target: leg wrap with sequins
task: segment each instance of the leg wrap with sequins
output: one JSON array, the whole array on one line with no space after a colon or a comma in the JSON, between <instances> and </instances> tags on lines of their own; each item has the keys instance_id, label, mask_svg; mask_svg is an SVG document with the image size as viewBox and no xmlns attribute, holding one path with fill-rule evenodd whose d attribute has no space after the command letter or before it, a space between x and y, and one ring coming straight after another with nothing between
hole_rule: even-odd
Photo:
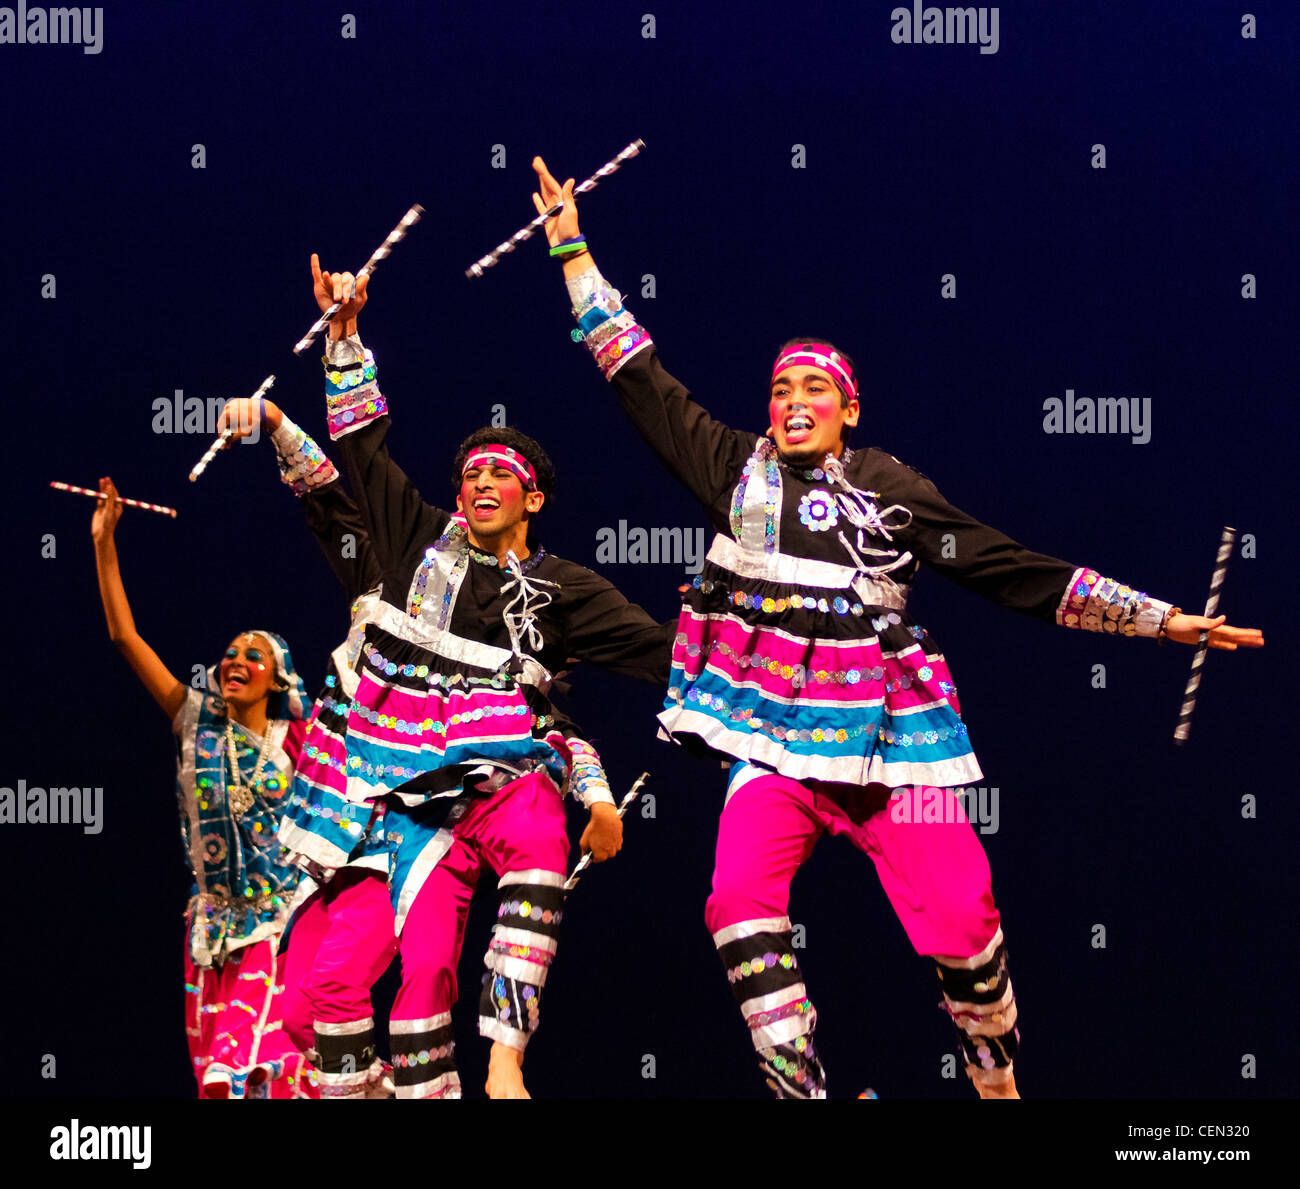
<instances>
[{"instance_id":1,"label":"leg wrap with sequins","mask_svg":"<svg viewBox=\"0 0 1300 1189\"><path fill-rule=\"evenodd\" d=\"M769 1086L780 1098L825 1098L825 1076L812 1044L817 1015L807 995L792 944L791 922L787 916L738 922L715 932L713 938L736 999L747 1024Z\"/></svg>"},{"instance_id":2,"label":"leg wrap with sequins","mask_svg":"<svg viewBox=\"0 0 1300 1189\"><path fill-rule=\"evenodd\" d=\"M1004 1083L1010 1078L1019 1037L1016 1027L1017 1009L1008 973L1006 948L1000 927L984 951L968 959L935 957L937 971L943 990L943 1006L955 1023L966 1062L966 1071L973 1080L989 1085Z\"/></svg>"},{"instance_id":3,"label":"leg wrap with sequins","mask_svg":"<svg viewBox=\"0 0 1300 1189\"><path fill-rule=\"evenodd\" d=\"M563 873L538 869L504 872L499 879L500 899L498 918L485 959L486 969L480 1003L479 1034L521 1051L538 1027L541 992L554 956L564 900Z\"/></svg>"},{"instance_id":4,"label":"leg wrap with sequins","mask_svg":"<svg viewBox=\"0 0 1300 1189\"><path fill-rule=\"evenodd\" d=\"M376 1057L374 1042L374 1022L372 1016L354 1021L331 1023L317 1021L314 1027L314 1049L307 1054L317 1072L321 1099L364 1099Z\"/></svg>"},{"instance_id":5,"label":"leg wrap with sequins","mask_svg":"<svg viewBox=\"0 0 1300 1189\"><path fill-rule=\"evenodd\" d=\"M461 1098L460 1078L455 1068L453 1032L450 1011L422 1019L390 1020L390 1046L392 1054L393 1078L398 1098Z\"/></svg>"}]
</instances>

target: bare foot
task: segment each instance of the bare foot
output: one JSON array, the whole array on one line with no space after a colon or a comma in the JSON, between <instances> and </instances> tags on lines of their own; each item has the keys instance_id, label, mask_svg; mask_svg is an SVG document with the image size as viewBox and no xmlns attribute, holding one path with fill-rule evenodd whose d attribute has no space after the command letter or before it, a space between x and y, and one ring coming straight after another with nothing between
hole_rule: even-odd
<instances>
[{"instance_id":1,"label":"bare foot","mask_svg":"<svg viewBox=\"0 0 1300 1189\"><path fill-rule=\"evenodd\" d=\"M972 1081L981 1099L1019 1099L1020 1097L1017 1091L1013 1074L1009 1074L1005 1081L993 1084L985 1083L972 1077Z\"/></svg>"},{"instance_id":2,"label":"bare foot","mask_svg":"<svg viewBox=\"0 0 1300 1189\"><path fill-rule=\"evenodd\" d=\"M531 1097L524 1086L521 1069L524 1055L522 1051L494 1041L490 1051L488 1076L485 1087L490 1099L527 1099Z\"/></svg>"}]
</instances>

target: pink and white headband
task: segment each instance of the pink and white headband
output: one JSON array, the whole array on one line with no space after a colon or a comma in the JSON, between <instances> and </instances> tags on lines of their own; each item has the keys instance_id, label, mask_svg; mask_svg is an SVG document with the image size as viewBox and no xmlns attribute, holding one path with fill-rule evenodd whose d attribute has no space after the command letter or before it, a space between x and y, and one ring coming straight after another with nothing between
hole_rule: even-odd
<instances>
[{"instance_id":1,"label":"pink and white headband","mask_svg":"<svg viewBox=\"0 0 1300 1189\"><path fill-rule=\"evenodd\" d=\"M478 448L468 456L462 471L462 476L471 469L485 467L504 467L514 474L526 490L537 490L536 475L533 466L524 456L512 448L499 444L487 444Z\"/></svg>"},{"instance_id":2,"label":"pink and white headband","mask_svg":"<svg viewBox=\"0 0 1300 1189\"><path fill-rule=\"evenodd\" d=\"M857 381L846 359L825 344L813 343L804 343L791 345L777 358L773 368L772 381L785 369L792 366L812 366L827 372L835 378L850 400L857 399L858 391Z\"/></svg>"}]
</instances>

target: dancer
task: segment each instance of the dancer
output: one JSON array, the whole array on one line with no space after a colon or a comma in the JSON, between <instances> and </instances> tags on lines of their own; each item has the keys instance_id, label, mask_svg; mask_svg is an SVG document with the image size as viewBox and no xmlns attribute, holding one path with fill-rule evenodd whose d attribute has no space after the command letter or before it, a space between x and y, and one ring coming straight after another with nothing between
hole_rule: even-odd
<instances>
[{"instance_id":1,"label":"dancer","mask_svg":"<svg viewBox=\"0 0 1300 1189\"><path fill-rule=\"evenodd\" d=\"M99 586L111 639L172 722L179 749L178 791L183 838L195 882L186 915L186 1032L201 1098L317 1097L310 1068L281 1025L282 966L278 946L300 871L282 861L275 831L305 732L302 717L307 697L284 639L269 631L243 632L232 641L219 665L208 670L205 689L193 689L176 678L137 631L119 571L114 532L123 507L110 479L102 478L98 487L109 497L98 505L92 522Z\"/></svg>"},{"instance_id":2,"label":"dancer","mask_svg":"<svg viewBox=\"0 0 1300 1189\"><path fill-rule=\"evenodd\" d=\"M270 400L240 399L226 405L222 426L237 441L259 424L273 443L282 480L300 499L308 525L352 605L352 621L346 640L332 653L324 685L314 705L277 836L289 851L285 859L306 873L300 880L282 941L285 958L284 1026L292 1041L311 1056L323 1100L392 1096L387 1066L376 1054L371 990L397 953L394 918L387 888L387 846L383 829L383 806L358 806L345 799L345 735L350 699L356 688L354 665L366 623L379 606L379 569L358 509L338 479L338 471L313 440Z\"/></svg>"},{"instance_id":3,"label":"dancer","mask_svg":"<svg viewBox=\"0 0 1300 1189\"><path fill-rule=\"evenodd\" d=\"M575 657L648 681L667 677L670 625L659 625L591 571L549 555L529 534L553 490L553 465L537 442L510 427L478 430L460 445L453 468L460 520L425 502L387 453L388 404L378 390L373 359L356 335L356 317L366 300L368 278L361 278L350 301L351 275L322 273L313 255L314 294L321 309L344 302L329 331L326 360L328 422L382 569L384 607L366 628L346 735L349 798L390 798L386 821L403 978L390 1023L398 1097L457 1096L461 1090L453 1054L450 1008L456 997L456 970L470 898L485 865L499 876L500 901L480 1004L479 1032L492 1041L486 1090L491 1097L527 1097L521 1073L524 1048L538 1025L541 992L555 953L569 850L559 786L565 779L591 815L581 842L601 862L621 848L622 829L597 752L558 720L547 694L553 675Z\"/></svg>"},{"instance_id":4,"label":"dancer","mask_svg":"<svg viewBox=\"0 0 1300 1189\"><path fill-rule=\"evenodd\" d=\"M1217 649L1263 645L1261 633L1192 615L1087 569L1031 551L948 504L929 480L878 448L852 450L846 440L862 413L851 359L824 339L796 339L782 347L772 368L766 434L737 432L712 419L661 366L652 340L596 269L579 227L571 180L561 188L538 157L538 212L563 200L563 212L546 224L553 255L560 255L579 330L634 425L673 474L703 503L717 532L701 575L685 588L662 727L675 741L732 761L706 918L769 1084L778 1096L824 1097L824 1071L813 1046L815 1015L791 944L789 882L823 832L844 835L869 856L916 951L933 959L975 1088L982 1097L1017 1097L1013 1073L1017 1013L987 859L953 789L981 778L946 661L931 636L905 614L907 594L920 562L1002 606L1072 628L1195 642L1204 629Z\"/></svg>"}]
</instances>

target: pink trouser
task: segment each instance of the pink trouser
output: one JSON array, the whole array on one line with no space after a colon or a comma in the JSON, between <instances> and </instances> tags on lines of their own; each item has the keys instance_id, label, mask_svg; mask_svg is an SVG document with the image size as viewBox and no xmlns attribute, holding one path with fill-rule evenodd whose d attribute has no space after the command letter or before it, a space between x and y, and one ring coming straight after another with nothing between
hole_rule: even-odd
<instances>
[{"instance_id":1,"label":"pink trouser","mask_svg":"<svg viewBox=\"0 0 1300 1189\"><path fill-rule=\"evenodd\" d=\"M872 859L884 890L918 954L964 958L982 952L999 928L999 915L993 900L988 860L966 815L946 811L937 822L893 821L888 791L878 786L861 789L836 788L834 798L774 772L741 786L729 801L720 818L712 892L706 904L706 921L711 934L745 920L788 916L790 882L823 833L844 836ZM951 790L937 790L949 803L955 800Z\"/></svg>"},{"instance_id":2,"label":"pink trouser","mask_svg":"<svg viewBox=\"0 0 1300 1189\"><path fill-rule=\"evenodd\" d=\"M449 1013L458 993L456 975L471 898L484 865L499 876L501 904L486 959L487 974L480 1006L480 1034L522 1050L537 1025L541 989L554 954L569 848L562 802L554 783L535 772L468 801L464 813L451 825L451 846L425 878L405 918L400 941L402 981L391 1015L390 1032L398 1097L450 1096L458 1093ZM401 814L390 814L389 830L401 832Z\"/></svg>"},{"instance_id":3,"label":"pink trouser","mask_svg":"<svg viewBox=\"0 0 1300 1189\"><path fill-rule=\"evenodd\" d=\"M185 960L186 1004L186 1034L200 1098L317 1098L312 1069L283 1028L279 1012L283 989L277 935L237 949L218 964L200 969L193 963L188 943L189 931L187 926Z\"/></svg>"},{"instance_id":4,"label":"pink trouser","mask_svg":"<svg viewBox=\"0 0 1300 1189\"><path fill-rule=\"evenodd\" d=\"M989 1083L1007 1080L1016 1048L1015 1007L987 858L956 796L948 789L924 790L928 814L903 813L886 788L812 787L771 772L739 785L720 817L712 892L706 904L706 919L768 1082L779 1097L825 1097L825 1075L813 1044L816 1014L806 988L788 914L790 882L824 832L844 836L872 859L882 885L916 952L935 958L947 1009L955 1021L971 1077Z\"/></svg>"},{"instance_id":5,"label":"pink trouser","mask_svg":"<svg viewBox=\"0 0 1300 1189\"><path fill-rule=\"evenodd\" d=\"M312 1048L316 1023L343 1024L372 1018L371 987L383 974L397 952L393 912L383 872L354 868L340 870L328 884L316 891L296 913L285 958L284 1030L301 1049Z\"/></svg>"}]
</instances>

